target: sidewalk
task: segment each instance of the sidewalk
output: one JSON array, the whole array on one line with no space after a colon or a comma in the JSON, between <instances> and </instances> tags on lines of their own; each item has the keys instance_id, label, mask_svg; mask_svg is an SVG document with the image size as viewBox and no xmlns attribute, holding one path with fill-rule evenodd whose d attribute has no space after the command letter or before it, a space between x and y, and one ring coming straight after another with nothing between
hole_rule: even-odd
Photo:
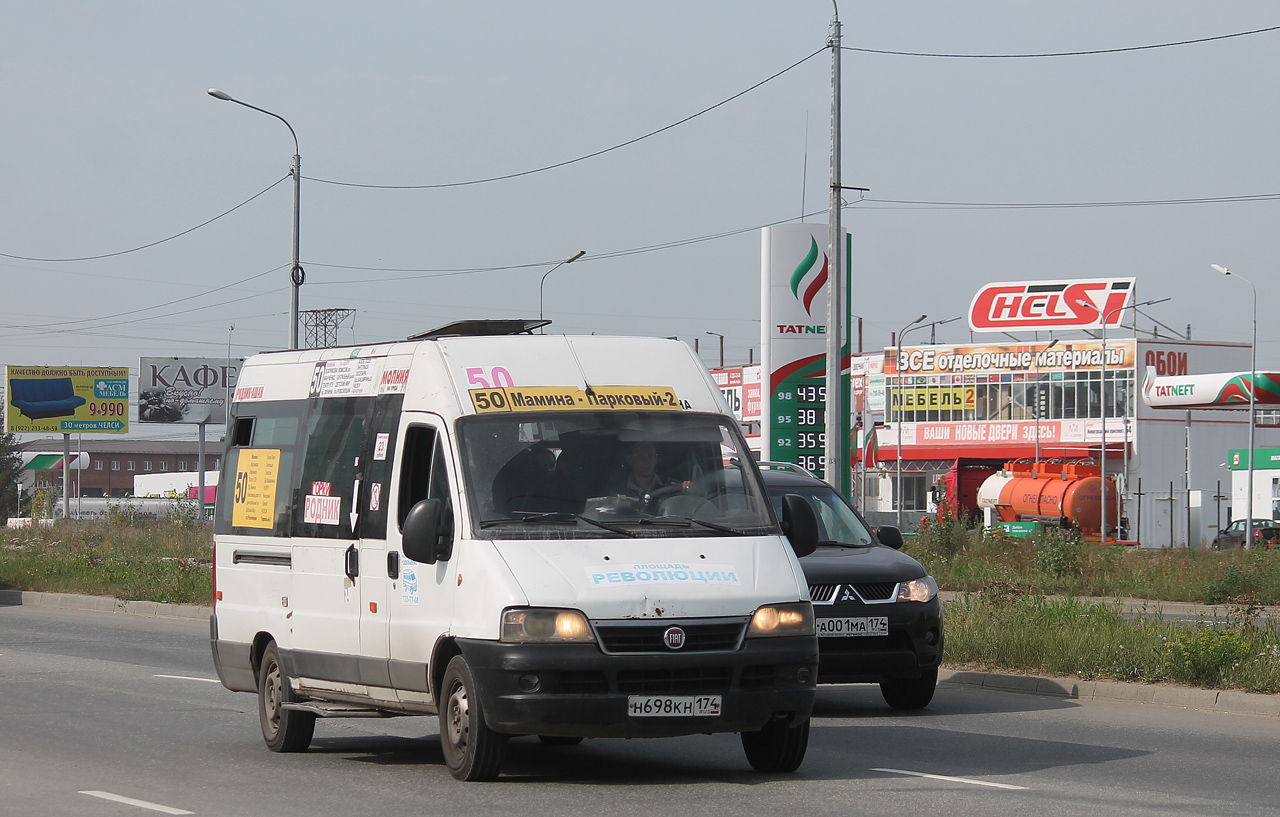
<instances>
[{"instance_id":1,"label":"sidewalk","mask_svg":"<svg viewBox=\"0 0 1280 817\"><path fill-rule=\"evenodd\" d=\"M1206 605L1188 602L1155 601L1143 599L1107 597L1087 597L1081 596L1076 599L1083 602L1113 603L1117 601L1123 603L1125 613L1156 616L1169 620L1180 618L1190 621L1196 620L1202 614L1210 618L1225 618L1231 611L1231 605ZM1272 606L1259 608L1258 619L1273 618L1280 619L1280 607ZM960 600L966 593L959 591L944 591L939 591L939 596L945 604Z\"/></svg>"},{"instance_id":2,"label":"sidewalk","mask_svg":"<svg viewBox=\"0 0 1280 817\"><path fill-rule=\"evenodd\" d=\"M943 687L981 689L1085 701L1106 701L1182 707L1202 711L1280 717L1280 695L1272 695L1156 684L1140 684L953 670L944 668L939 671L939 685ZM0 590L0 606L26 606L192 620L206 620L213 612L211 607L140 601L123 601L108 597L10 590ZM1151 602L1124 600L1126 608L1141 612L1144 603L1149 612L1160 609L1166 614L1176 613L1194 619L1202 609L1207 612L1227 609L1186 603ZM946 591L940 593L945 603L963 594Z\"/></svg>"}]
</instances>

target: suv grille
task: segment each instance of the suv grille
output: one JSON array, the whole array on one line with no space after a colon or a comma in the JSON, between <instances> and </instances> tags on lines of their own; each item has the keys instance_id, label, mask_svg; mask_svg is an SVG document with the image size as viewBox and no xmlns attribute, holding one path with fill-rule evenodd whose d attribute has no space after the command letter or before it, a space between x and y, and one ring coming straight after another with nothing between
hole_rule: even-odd
<instances>
[{"instance_id":1,"label":"suv grille","mask_svg":"<svg viewBox=\"0 0 1280 817\"><path fill-rule=\"evenodd\" d=\"M839 587L835 584L810 584L809 589L812 601L818 603L830 602Z\"/></svg>"},{"instance_id":2,"label":"suv grille","mask_svg":"<svg viewBox=\"0 0 1280 817\"><path fill-rule=\"evenodd\" d=\"M881 582L877 583L864 583L854 584L853 587L864 601L882 601L890 599L896 588L896 583L890 582Z\"/></svg>"},{"instance_id":3,"label":"suv grille","mask_svg":"<svg viewBox=\"0 0 1280 817\"><path fill-rule=\"evenodd\" d=\"M746 619L719 619L700 623L674 620L657 622L647 621L634 624L592 622L605 653L677 653L720 651L734 651L739 646L746 623ZM672 626L679 626L685 633L685 644L678 650L668 650L664 640L664 632Z\"/></svg>"}]
</instances>

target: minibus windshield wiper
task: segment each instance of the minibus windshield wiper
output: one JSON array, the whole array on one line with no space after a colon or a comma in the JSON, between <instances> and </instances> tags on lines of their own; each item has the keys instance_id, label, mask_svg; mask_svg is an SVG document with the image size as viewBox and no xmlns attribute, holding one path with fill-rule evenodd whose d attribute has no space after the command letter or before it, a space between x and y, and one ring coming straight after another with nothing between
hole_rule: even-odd
<instances>
[{"instance_id":1,"label":"minibus windshield wiper","mask_svg":"<svg viewBox=\"0 0 1280 817\"><path fill-rule=\"evenodd\" d=\"M515 518L507 519L487 520L480 522L480 527L485 528L514 524L546 522L561 523L582 521L599 528L630 538L635 538L635 534L624 529L577 514L565 512L545 512L543 513L531 513Z\"/></svg>"},{"instance_id":2,"label":"minibus windshield wiper","mask_svg":"<svg viewBox=\"0 0 1280 817\"><path fill-rule=\"evenodd\" d=\"M637 524L677 525L685 527L695 524L714 530L740 536L747 534L743 531L714 523L685 516L663 515L665 516L640 518Z\"/></svg>"}]
</instances>

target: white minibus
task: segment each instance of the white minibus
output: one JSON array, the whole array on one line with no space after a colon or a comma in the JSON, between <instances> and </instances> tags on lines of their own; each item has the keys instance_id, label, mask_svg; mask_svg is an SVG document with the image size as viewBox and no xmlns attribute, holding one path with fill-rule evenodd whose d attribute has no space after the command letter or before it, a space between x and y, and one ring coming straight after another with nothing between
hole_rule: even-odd
<instances>
[{"instance_id":1,"label":"white minibus","mask_svg":"<svg viewBox=\"0 0 1280 817\"><path fill-rule=\"evenodd\" d=\"M210 636L217 673L227 689L257 694L262 733L270 750L305 751L318 718L437 715L444 757L452 775L467 781L498 777L509 737L527 734L556 745L600 737L655 737L737 732L752 767L773 772L797 769L807 746L818 658L813 611L798 558L817 547L817 519L805 499L788 496L777 519L750 454L710 375L684 343L661 339L529 334L537 322L472 320L401 341L364 347L264 353L247 360L235 388L215 518L215 597Z\"/></svg>"}]
</instances>

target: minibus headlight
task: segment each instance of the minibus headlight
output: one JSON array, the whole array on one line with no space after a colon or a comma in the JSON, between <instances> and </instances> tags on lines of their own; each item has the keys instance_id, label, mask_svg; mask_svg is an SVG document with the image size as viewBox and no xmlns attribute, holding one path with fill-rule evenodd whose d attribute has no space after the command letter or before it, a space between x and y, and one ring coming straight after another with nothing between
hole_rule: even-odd
<instances>
[{"instance_id":1,"label":"minibus headlight","mask_svg":"<svg viewBox=\"0 0 1280 817\"><path fill-rule=\"evenodd\" d=\"M808 602L769 605L758 608L752 618L748 636L793 636L814 635L816 631L812 605Z\"/></svg>"},{"instance_id":2,"label":"minibus headlight","mask_svg":"<svg viewBox=\"0 0 1280 817\"><path fill-rule=\"evenodd\" d=\"M564 610L541 608L517 608L504 611L501 626L500 641L510 643L545 643L552 642L571 643L594 642L594 637L585 616L576 610Z\"/></svg>"},{"instance_id":3,"label":"minibus headlight","mask_svg":"<svg viewBox=\"0 0 1280 817\"><path fill-rule=\"evenodd\" d=\"M897 596L897 601L904 601L927 602L933 599L938 593L938 586L936 580L932 577L927 575L921 578L900 583Z\"/></svg>"}]
</instances>

